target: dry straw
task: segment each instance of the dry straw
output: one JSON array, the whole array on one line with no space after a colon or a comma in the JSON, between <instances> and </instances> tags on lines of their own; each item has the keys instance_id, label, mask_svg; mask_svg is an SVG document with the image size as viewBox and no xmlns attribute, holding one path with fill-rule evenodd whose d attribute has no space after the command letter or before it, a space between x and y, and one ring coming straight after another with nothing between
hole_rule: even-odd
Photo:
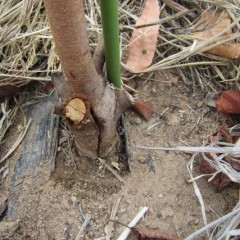
<instances>
[{"instance_id":1,"label":"dry straw","mask_svg":"<svg viewBox=\"0 0 240 240\"><path fill-rule=\"evenodd\" d=\"M199 0L195 1L183 0L178 2L187 8L179 12L173 10L161 0L161 11L160 20L147 25L160 24L158 44L153 64L142 72L149 73L156 71L175 68L179 73L184 81L195 89L197 84L202 90L210 89L216 91L238 85L238 81L240 73L239 63L220 57L204 53L207 49L225 42L232 41L239 42L239 31L240 27L238 18L240 14L239 1L221 1ZM30 0L19 1L7 0L2 0L0 6L0 49L1 53L0 62L0 85L11 84L21 85L29 83L31 81L49 81L49 72L60 70L59 62L54 47L44 8L42 1ZM233 23L229 28L224 29L225 32L232 28L234 34L226 38L220 36L220 34L209 40L196 44L190 36L194 32L203 30L207 26L196 24L199 16L200 17L203 9L214 12L221 11L230 15ZM130 33L135 27L135 23L143 7L144 1L120 0L119 16L121 32L122 67L127 68L124 63L128 45L129 47ZM86 16L91 48L93 52L101 31L100 8L97 0L85 0L86 10ZM126 70L123 79L126 81L137 75L141 75L144 73L130 74ZM192 18L190 12L196 13L197 18Z\"/></svg>"}]
</instances>

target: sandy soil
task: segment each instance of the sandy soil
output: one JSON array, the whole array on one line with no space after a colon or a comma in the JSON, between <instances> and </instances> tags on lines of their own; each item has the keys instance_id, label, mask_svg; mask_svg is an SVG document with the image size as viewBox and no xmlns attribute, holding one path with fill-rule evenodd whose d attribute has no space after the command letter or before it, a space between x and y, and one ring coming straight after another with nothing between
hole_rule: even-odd
<instances>
[{"instance_id":1,"label":"sandy soil","mask_svg":"<svg viewBox=\"0 0 240 240\"><path fill-rule=\"evenodd\" d=\"M128 224L141 208L145 206L150 208L145 218L140 221L138 227L158 228L160 231L170 233L184 238L203 226L201 209L194 192L192 184L185 182L190 178L186 167L191 155L184 153L164 151L152 151L148 152L137 148L138 145L153 146L182 146L187 144L198 147L208 135L213 133L221 122L221 117L213 110L203 105L203 95L194 92L191 87L179 81L175 87L158 73L154 81L139 79L132 83L138 90L142 99L151 101L155 113L151 120L146 122L133 112L129 110L125 117L132 154L132 172L127 171L127 165L117 155L107 159L110 166L112 162L118 163L118 173L124 180L123 184L115 177L97 160L90 160L77 155L71 146L64 141L63 131L60 135L61 142L59 146L56 161L56 169L49 179L48 171L50 167L48 163L38 166L37 175L27 177L23 180L25 188L19 201L20 207L15 216L10 219L4 219L0 223L0 239L37 239L41 240L52 239L75 239L83 223L83 215L91 215L91 220L86 232L84 239L95 239L106 236L107 227L114 201L121 198L116 219L123 224ZM208 221L211 221L228 212L234 207L237 201L238 193L237 187L232 185L219 194L215 192L206 179L198 181L206 206ZM3 184L1 195L10 198L9 189L15 166L21 151L19 147L9 162L9 173ZM120 224L114 224L113 239L117 239L124 227ZM146 159L149 153L152 157L153 167L150 169ZM15 131L13 127L9 133L9 137ZM128 239L136 239L133 235Z\"/></svg>"}]
</instances>

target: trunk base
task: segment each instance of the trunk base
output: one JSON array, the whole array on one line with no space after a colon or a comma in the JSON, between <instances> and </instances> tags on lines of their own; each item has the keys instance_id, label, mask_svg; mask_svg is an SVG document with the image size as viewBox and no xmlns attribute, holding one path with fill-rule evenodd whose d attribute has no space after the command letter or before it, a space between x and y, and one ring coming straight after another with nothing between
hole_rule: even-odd
<instances>
[{"instance_id":1,"label":"trunk base","mask_svg":"<svg viewBox=\"0 0 240 240\"><path fill-rule=\"evenodd\" d=\"M71 103L72 99L76 99L76 96L82 96L78 93L70 94L71 92L64 77L58 74L52 74L52 81L57 91L58 95L63 101L61 104L57 103L55 110L55 114L62 114L65 119L69 124L70 128L74 134L76 146L79 153L85 156L92 158L105 157L112 151L119 141L119 137L117 133L117 127L118 121L123 112L129 107L133 106L133 100L129 94L124 90L115 91L113 88L106 84L104 92L99 102L95 104L88 101L87 96L83 99L87 106L85 116L80 122L74 117L82 114L76 114L76 110L82 111L82 107L83 101L79 100L74 102L79 102L81 106L75 106L73 111L75 116L69 121L69 103ZM66 91L62 90L63 85ZM66 92L70 93L66 96Z\"/></svg>"}]
</instances>

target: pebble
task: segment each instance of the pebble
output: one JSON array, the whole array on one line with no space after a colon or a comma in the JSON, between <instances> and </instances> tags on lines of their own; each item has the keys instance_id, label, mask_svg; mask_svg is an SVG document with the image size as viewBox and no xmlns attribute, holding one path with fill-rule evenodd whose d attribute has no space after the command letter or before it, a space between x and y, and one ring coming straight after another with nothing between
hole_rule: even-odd
<instances>
[{"instance_id":1,"label":"pebble","mask_svg":"<svg viewBox=\"0 0 240 240\"><path fill-rule=\"evenodd\" d=\"M76 203L77 199L75 196L71 196L71 201L73 204Z\"/></svg>"},{"instance_id":2,"label":"pebble","mask_svg":"<svg viewBox=\"0 0 240 240\"><path fill-rule=\"evenodd\" d=\"M202 101L198 101L197 103L197 107L201 108L203 106L204 102Z\"/></svg>"},{"instance_id":3,"label":"pebble","mask_svg":"<svg viewBox=\"0 0 240 240\"><path fill-rule=\"evenodd\" d=\"M134 120L134 123L138 125L140 125L142 122L140 118L136 117Z\"/></svg>"},{"instance_id":4,"label":"pebble","mask_svg":"<svg viewBox=\"0 0 240 240\"><path fill-rule=\"evenodd\" d=\"M174 212L172 208L168 207L165 208L160 211L162 212L160 212L163 218L170 217L172 217L174 214Z\"/></svg>"},{"instance_id":5,"label":"pebble","mask_svg":"<svg viewBox=\"0 0 240 240\"><path fill-rule=\"evenodd\" d=\"M163 194L159 194L158 196L159 198L163 198Z\"/></svg>"},{"instance_id":6,"label":"pebble","mask_svg":"<svg viewBox=\"0 0 240 240\"><path fill-rule=\"evenodd\" d=\"M169 118L169 123L171 126L175 126L180 124L180 118L177 116L173 114L173 116L172 114Z\"/></svg>"},{"instance_id":7,"label":"pebble","mask_svg":"<svg viewBox=\"0 0 240 240\"><path fill-rule=\"evenodd\" d=\"M152 89L152 93L156 93L157 91L157 90L154 86Z\"/></svg>"},{"instance_id":8,"label":"pebble","mask_svg":"<svg viewBox=\"0 0 240 240\"><path fill-rule=\"evenodd\" d=\"M205 211L208 213L212 212L211 211L211 207L210 209L209 205L205 205Z\"/></svg>"},{"instance_id":9,"label":"pebble","mask_svg":"<svg viewBox=\"0 0 240 240\"><path fill-rule=\"evenodd\" d=\"M69 204L67 199L62 199L61 203L62 207L66 208L64 209L69 209Z\"/></svg>"}]
</instances>

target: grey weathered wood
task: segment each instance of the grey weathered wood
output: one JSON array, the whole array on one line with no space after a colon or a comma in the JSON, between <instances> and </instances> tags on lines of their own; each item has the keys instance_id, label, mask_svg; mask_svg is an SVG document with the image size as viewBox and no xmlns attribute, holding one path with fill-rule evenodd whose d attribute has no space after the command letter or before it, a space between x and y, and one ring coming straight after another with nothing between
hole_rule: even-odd
<instances>
[{"instance_id":1,"label":"grey weathered wood","mask_svg":"<svg viewBox=\"0 0 240 240\"><path fill-rule=\"evenodd\" d=\"M53 113L54 109L54 104L57 100L57 96L55 92L49 96L41 98L39 103L29 106L27 113L27 119L32 118L32 122L30 127L25 137L23 144L23 149L15 167L14 175L12 180L12 184L9 190L10 195L9 199L7 217L9 219L14 219L17 214L19 206L18 199L21 197L22 189L26 189L30 184L31 186L31 181L37 182L37 178L45 178L40 181L48 181L52 171L55 167L55 158L57 146L57 138L59 117ZM39 176L36 174L39 169L43 164L47 164L50 168L44 169L44 174ZM24 186L25 182L24 183L25 178L30 179L27 186Z\"/></svg>"}]
</instances>

